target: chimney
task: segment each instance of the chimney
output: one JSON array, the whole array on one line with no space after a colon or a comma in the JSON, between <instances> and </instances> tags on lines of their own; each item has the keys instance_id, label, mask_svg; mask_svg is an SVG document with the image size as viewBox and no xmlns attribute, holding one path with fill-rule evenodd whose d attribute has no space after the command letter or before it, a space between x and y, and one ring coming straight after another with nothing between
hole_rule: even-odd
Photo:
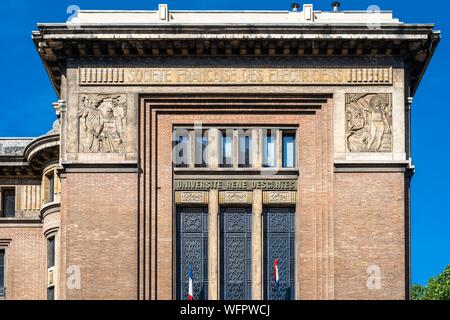
<instances>
[{"instance_id":1,"label":"chimney","mask_svg":"<svg viewBox=\"0 0 450 320\"><path fill-rule=\"evenodd\" d=\"M341 4L339 1L334 1L331 5L331 6L333 10L333 12L339 12L339 11Z\"/></svg>"},{"instance_id":2,"label":"chimney","mask_svg":"<svg viewBox=\"0 0 450 320\"><path fill-rule=\"evenodd\" d=\"M291 6L293 12L297 12L299 7L300 7L299 3L293 3Z\"/></svg>"}]
</instances>

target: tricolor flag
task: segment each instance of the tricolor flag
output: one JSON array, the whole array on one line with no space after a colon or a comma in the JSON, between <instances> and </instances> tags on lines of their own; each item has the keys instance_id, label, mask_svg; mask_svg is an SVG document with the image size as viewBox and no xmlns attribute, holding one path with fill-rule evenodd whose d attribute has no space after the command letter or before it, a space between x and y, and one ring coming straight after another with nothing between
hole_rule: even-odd
<instances>
[{"instance_id":1,"label":"tricolor flag","mask_svg":"<svg viewBox=\"0 0 450 320\"><path fill-rule=\"evenodd\" d=\"M273 265L274 271L273 269L274 273L273 275L274 277L275 287L277 291L279 288L279 261L277 257L274 261Z\"/></svg>"},{"instance_id":2,"label":"tricolor flag","mask_svg":"<svg viewBox=\"0 0 450 320\"><path fill-rule=\"evenodd\" d=\"M193 273L192 266L190 263L189 267L188 276L189 277L188 282L188 295L187 300L193 300Z\"/></svg>"}]
</instances>

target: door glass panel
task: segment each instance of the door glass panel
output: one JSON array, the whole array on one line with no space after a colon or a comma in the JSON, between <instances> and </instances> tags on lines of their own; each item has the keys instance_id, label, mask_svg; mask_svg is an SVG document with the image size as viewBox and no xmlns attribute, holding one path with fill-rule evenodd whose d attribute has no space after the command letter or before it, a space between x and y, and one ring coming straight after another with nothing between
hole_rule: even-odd
<instances>
[{"instance_id":1,"label":"door glass panel","mask_svg":"<svg viewBox=\"0 0 450 320\"><path fill-rule=\"evenodd\" d=\"M221 299L224 300L247 300L251 299L251 229L251 208L221 208Z\"/></svg>"},{"instance_id":2,"label":"door glass panel","mask_svg":"<svg viewBox=\"0 0 450 320\"><path fill-rule=\"evenodd\" d=\"M177 238L176 240L177 244L176 270L177 274L176 293L176 298L180 300L187 300L189 291L189 270L192 266L193 292L193 300L205 300L208 296L207 289L208 291L208 212L207 208L177 208L176 222Z\"/></svg>"},{"instance_id":3,"label":"door glass panel","mask_svg":"<svg viewBox=\"0 0 450 320\"><path fill-rule=\"evenodd\" d=\"M295 298L295 253L294 249L295 237L295 208L282 208L275 207L264 209L264 262L265 267L264 274L264 295L266 300L290 300ZM278 283L275 278L275 265L277 265L278 271Z\"/></svg>"}]
</instances>

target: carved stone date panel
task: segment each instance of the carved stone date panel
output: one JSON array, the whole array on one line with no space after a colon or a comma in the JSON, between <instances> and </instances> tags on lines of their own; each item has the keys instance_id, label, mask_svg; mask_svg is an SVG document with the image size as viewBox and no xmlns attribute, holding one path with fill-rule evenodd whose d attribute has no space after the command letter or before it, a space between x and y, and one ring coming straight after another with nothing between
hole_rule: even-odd
<instances>
[{"instance_id":1,"label":"carved stone date panel","mask_svg":"<svg viewBox=\"0 0 450 320\"><path fill-rule=\"evenodd\" d=\"M181 191L175 193L175 200L177 204L208 204L208 192L196 191Z\"/></svg>"},{"instance_id":2,"label":"carved stone date panel","mask_svg":"<svg viewBox=\"0 0 450 320\"><path fill-rule=\"evenodd\" d=\"M252 194L254 194L250 191L224 191L219 193L219 203L222 204L251 204L253 199Z\"/></svg>"},{"instance_id":3,"label":"carved stone date panel","mask_svg":"<svg viewBox=\"0 0 450 320\"><path fill-rule=\"evenodd\" d=\"M295 204L296 202L296 192L290 191L267 191L263 192L263 203L266 204Z\"/></svg>"},{"instance_id":4,"label":"carved stone date panel","mask_svg":"<svg viewBox=\"0 0 450 320\"><path fill-rule=\"evenodd\" d=\"M392 94L346 94L346 144L348 152L357 152L361 153L368 152L392 152L392 143L393 139L392 130Z\"/></svg>"},{"instance_id":5,"label":"carved stone date panel","mask_svg":"<svg viewBox=\"0 0 450 320\"><path fill-rule=\"evenodd\" d=\"M96 94L82 94L79 99L79 152L84 153L121 153L125 152L126 143L125 139L125 135L127 115L127 98L125 94L110 95Z\"/></svg>"}]
</instances>

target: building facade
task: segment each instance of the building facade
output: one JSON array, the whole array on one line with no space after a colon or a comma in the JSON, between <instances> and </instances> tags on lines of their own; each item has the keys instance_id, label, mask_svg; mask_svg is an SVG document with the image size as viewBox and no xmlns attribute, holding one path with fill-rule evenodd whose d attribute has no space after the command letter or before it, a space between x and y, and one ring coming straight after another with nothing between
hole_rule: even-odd
<instances>
[{"instance_id":1,"label":"building facade","mask_svg":"<svg viewBox=\"0 0 450 320\"><path fill-rule=\"evenodd\" d=\"M157 11L80 11L64 24L39 24L32 38L59 99L54 105L57 117L53 130L37 139L0 139L0 297L8 299L186 299L191 293L194 299L409 299L410 278L409 225L410 182L414 169L411 156L410 111L413 97L441 36L432 25L402 23L389 12L315 11L311 4L292 11L219 12L173 11L161 4Z\"/></svg>"}]
</instances>

